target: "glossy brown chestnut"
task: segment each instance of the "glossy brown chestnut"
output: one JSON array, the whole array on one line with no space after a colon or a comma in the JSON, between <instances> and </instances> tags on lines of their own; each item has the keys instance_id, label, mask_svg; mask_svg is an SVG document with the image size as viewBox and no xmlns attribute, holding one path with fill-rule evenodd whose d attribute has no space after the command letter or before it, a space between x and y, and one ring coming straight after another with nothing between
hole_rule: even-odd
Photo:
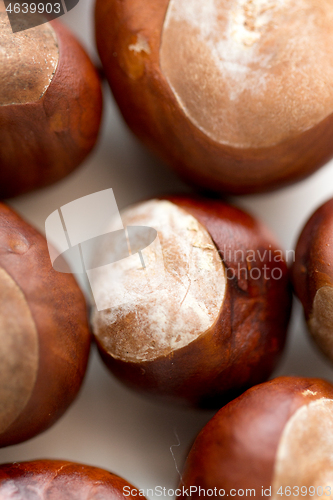
<instances>
[{"instance_id":1,"label":"glossy brown chestnut","mask_svg":"<svg viewBox=\"0 0 333 500\"><path fill-rule=\"evenodd\" d=\"M90 334L84 297L72 275L59 273L53 270L49 256L45 238L23 220L7 206L0 204L0 399L0 446L15 444L28 439L50 427L64 412L74 399L80 387L86 370L90 346Z\"/></svg>"},{"instance_id":2,"label":"glossy brown chestnut","mask_svg":"<svg viewBox=\"0 0 333 500\"><path fill-rule=\"evenodd\" d=\"M324 380L293 377L281 377L252 388L220 410L198 435L187 458L180 486L179 497L186 498L183 488L189 490L191 486L192 499L202 498L206 491L206 496L242 498L255 497L277 499L287 497L321 498L328 494L332 485L332 461L333 429L332 425L333 409L333 386ZM199 488L203 489L199 497Z\"/></svg>"},{"instance_id":3,"label":"glossy brown chestnut","mask_svg":"<svg viewBox=\"0 0 333 500\"><path fill-rule=\"evenodd\" d=\"M139 497L139 490L120 477L105 470L81 464L57 460L40 460L36 461L0 465L0 500L9 500L19 495L20 500L33 500L37 498L41 500L117 500L124 498L132 499ZM141 494L139 498L146 499Z\"/></svg>"},{"instance_id":4,"label":"glossy brown chestnut","mask_svg":"<svg viewBox=\"0 0 333 500\"><path fill-rule=\"evenodd\" d=\"M313 338L324 353L333 361L333 198L319 207L306 224L299 238L296 249L295 262L293 266L293 283L295 291L303 306L308 326Z\"/></svg>"},{"instance_id":5,"label":"glossy brown chestnut","mask_svg":"<svg viewBox=\"0 0 333 500\"><path fill-rule=\"evenodd\" d=\"M333 64L332 3L327 0L231 0L227 2L218 0L160 0L97 0L95 21L97 46L111 88L125 120L136 135L191 184L221 192L241 194L271 190L296 181L312 173L332 157L333 105Z\"/></svg>"},{"instance_id":6,"label":"glossy brown chestnut","mask_svg":"<svg viewBox=\"0 0 333 500\"><path fill-rule=\"evenodd\" d=\"M192 197L180 196L147 201L128 208L122 215L124 226L148 226L156 229L158 237L142 254L146 267L142 267L138 257L133 269L128 268L126 259L98 271L93 285L97 302L104 305L93 313L93 329L101 355L113 373L130 386L147 394L184 404L219 407L224 402L252 385L266 380L275 366L283 347L290 313L291 299L287 267L282 253L265 227L251 216L238 209L218 201ZM106 246L100 250L104 257L111 248Z\"/></svg>"},{"instance_id":7,"label":"glossy brown chestnut","mask_svg":"<svg viewBox=\"0 0 333 500\"><path fill-rule=\"evenodd\" d=\"M96 70L82 47L69 31L58 22L54 21L13 34L9 22L2 0L0 4L0 39L2 48L0 58L0 198L14 196L54 182L67 175L82 162L95 144L101 120L102 97L99 79ZM22 30L28 21L22 13Z\"/></svg>"}]
</instances>

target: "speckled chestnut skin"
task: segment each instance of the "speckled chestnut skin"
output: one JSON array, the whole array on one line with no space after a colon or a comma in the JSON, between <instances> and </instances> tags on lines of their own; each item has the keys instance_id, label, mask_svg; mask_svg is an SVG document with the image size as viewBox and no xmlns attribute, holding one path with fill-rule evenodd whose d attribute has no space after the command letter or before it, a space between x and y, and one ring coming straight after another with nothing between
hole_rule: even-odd
<instances>
[{"instance_id":1,"label":"speckled chestnut skin","mask_svg":"<svg viewBox=\"0 0 333 500\"><path fill-rule=\"evenodd\" d=\"M319 207L307 222L299 238L296 248L295 261L292 272L294 289L304 308L305 317L312 336L324 354L333 360L333 198Z\"/></svg>"},{"instance_id":2,"label":"speckled chestnut skin","mask_svg":"<svg viewBox=\"0 0 333 500\"><path fill-rule=\"evenodd\" d=\"M65 411L75 398L80 387L86 370L90 346L90 334L84 297L72 275L59 273L53 270L49 256L45 238L4 204L0 204L0 402L0 446L7 446L29 439L51 426Z\"/></svg>"},{"instance_id":3,"label":"speckled chestnut skin","mask_svg":"<svg viewBox=\"0 0 333 500\"><path fill-rule=\"evenodd\" d=\"M38 497L39 500L117 500L124 498L128 498L132 500L138 496L139 491L129 483L120 477L105 470L87 465L57 460L39 460L35 461L0 465L0 500L9 500L19 495L20 500L32 500ZM139 497L145 500L144 496ZM133 490L134 495L130 494Z\"/></svg>"},{"instance_id":4,"label":"speckled chestnut skin","mask_svg":"<svg viewBox=\"0 0 333 500\"><path fill-rule=\"evenodd\" d=\"M327 83L333 76L326 62L333 58L330 24L332 5L328 0L267 1L231 0L227 2L190 0L186 3L179 0L97 0L95 15L96 40L99 53L114 96L129 127L146 145L163 159L187 181L200 187L224 193L243 194L272 190L306 177L328 161L333 155L332 135L333 95Z\"/></svg>"},{"instance_id":5,"label":"speckled chestnut skin","mask_svg":"<svg viewBox=\"0 0 333 500\"><path fill-rule=\"evenodd\" d=\"M332 483L332 462L330 450L333 442L332 420L333 412L333 386L324 380L293 377L281 377L252 388L220 410L198 435L187 458L180 487L188 488L192 486L192 499L200 498L198 492L200 487L205 490L217 488L213 497L221 497L219 490L225 490L225 495L237 498L248 496L242 490L252 490L252 497L277 499L282 497L277 493L280 487L284 488L289 487L296 496L298 486L300 496L302 486L305 498L310 498L309 486L328 488ZM183 490L178 497L187 498ZM315 499L322 495L312 494ZM267 492L262 495L262 488Z\"/></svg>"},{"instance_id":6,"label":"speckled chestnut skin","mask_svg":"<svg viewBox=\"0 0 333 500\"><path fill-rule=\"evenodd\" d=\"M135 302L130 297L125 305L94 313L92 323L98 347L105 363L118 378L136 390L167 401L188 405L207 407L218 407L251 386L266 380L276 365L283 348L290 314L291 300L288 271L283 254L266 228L247 213L219 201L187 196L175 196L143 202L125 210L122 215L124 225L138 224L154 227L155 222L161 244L166 275L160 286ZM214 307L208 321L200 324L202 309L210 308L213 302ZM198 286L206 268L208 286L200 288L196 295L193 287ZM112 282L104 273L99 286L103 291L103 281ZM190 243L188 253L181 246L187 238ZM174 237L183 221L184 230ZM193 271L195 257L198 261L197 271ZM205 240L198 240L200 234L206 234ZM177 296L178 283L183 287ZM274 261L275 255L279 255L279 262ZM249 251L256 256L249 258Z\"/></svg>"},{"instance_id":7,"label":"speckled chestnut skin","mask_svg":"<svg viewBox=\"0 0 333 500\"><path fill-rule=\"evenodd\" d=\"M59 56L51 53L50 62L58 57L55 72L44 93L33 90L39 77L34 78L34 72L39 70L32 64L44 49L42 40L40 47L36 41L34 48L26 51L27 71L24 71L24 60L17 64L17 74L8 63L11 53L11 37L22 38L19 54L24 51L24 37L34 37L34 30L47 29L48 24L15 34L8 33L1 41L4 46L4 59L0 58L1 77L0 108L0 198L18 195L50 184L66 176L82 162L95 144L101 120L102 98L99 77L93 65L84 50L67 28L57 21L52 21L50 25L55 33ZM48 71L51 66L46 64L42 71ZM4 19L8 17L5 12L0 12ZM5 24L0 29L10 29ZM29 88L31 93L26 93Z\"/></svg>"}]
</instances>

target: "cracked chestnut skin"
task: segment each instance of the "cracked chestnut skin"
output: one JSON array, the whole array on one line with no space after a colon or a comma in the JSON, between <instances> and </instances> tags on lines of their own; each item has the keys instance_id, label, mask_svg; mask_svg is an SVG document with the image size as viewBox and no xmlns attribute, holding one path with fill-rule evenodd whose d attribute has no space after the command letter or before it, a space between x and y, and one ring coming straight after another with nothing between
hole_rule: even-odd
<instances>
[{"instance_id":1,"label":"cracked chestnut skin","mask_svg":"<svg viewBox=\"0 0 333 500\"><path fill-rule=\"evenodd\" d=\"M236 147L213 140L190 121L178 101L161 68L160 51L164 24L170 0L97 0L95 10L95 27L97 48L109 83L118 105L126 122L134 134L152 151L161 158L187 182L198 187L221 193L242 194L271 191L303 179L311 174L331 159L333 153L331 137L332 123L332 114L308 129L291 135L283 140L265 147ZM139 42L139 37L144 40L143 50L136 52L128 48ZM274 45L272 52L278 51L279 39ZM180 49L175 47L175 54Z\"/></svg>"},{"instance_id":2,"label":"cracked chestnut skin","mask_svg":"<svg viewBox=\"0 0 333 500\"><path fill-rule=\"evenodd\" d=\"M57 500L61 499L76 500L94 499L107 500L118 500L124 498L135 499L140 492L129 483L117 475L102 469L82 464L59 460L37 460L35 461L0 465L0 500L8 500L19 495L20 500L34 500L37 494L39 500ZM136 496L126 493L135 489ZM125 487L126 497L122 494Z\"/></svg>"},{"instance_id":3,"label":"cracked chestnut skin","mask_svg":"<svg viewBox=\"0 0 333 500\"><path fill-rule=\"evenodd\" d=\"M321 398L326 398L332 401L333 395L333 386L329 382L315 378L289 377L280 377L253 387L221 409L217 413L200 432L196 438L187 457L179 487L197 486L206 490L211 489L225 489L227 493L232 489L256 489L256 497L263 498L261 488L268 489L272 484L280 439L287 423L294 414L305 405L318 402ZM197 493L193 493L192 499L201 498ZM236 494L233 498L243 498ZM187 498L180 494L177 498ZM278 494L275 498L281 498Z\"/></svg>"},{"instance_id":4,"label":"cracked chestnut skin","mask_svg":"<svg viewBox=\"0 0 333 500\"><path fill-rule=\"evenodd\" d=\"M0 358L3 364L0 379L0 394L4 399L0 401L0 447L12 445L29 439L47 429L60 418L75 398L80 388L86 371L90 347L91 337L84 296L72 275L56 272L52 267L45 238L7 206L0 203L0 300L1 304L0 319ZM32 362L22 371L25 359L32 358ZM8 359L14 359L12 364L5 364ZM8 386L13 387L12 393L8 392ZM25 388L17 395L17 389L21 388ZM25 384L30 377L33 383ZM11 385L13 379L17 382ZM11 406L15 400L15 407Z\"/></svg>"},{"instance_id":5,"label":"cracked chestnut skin","mask_svg":"<svg viewBox=\"0 0 333 500\"><path fill-rule=\"evenodd\" d=\"M100 126L102 109L102 94L98 74L85 51L68 29L59 22L52 20L51 25L55 31L59 48L59 59L57 68L50 84L43 96L34 102L0 106L0 198L15 196L53 183L63 178L76 168L84 160L95 144Z\"/></svg>"},{"instance_id":6,"label":"cracked chestnut skin","mask_svg":"<svg viewBox=\"0 0 333 500\"><path fill-rule=\"evenodd\" d=\"M304 226L298 241L296 248L295 260L292 271L292 278L295 293L303 305L304 313L311 335L324 354L333 360L332 339L333 326L332 307L333 303L331 293L333 287L333 199L330 199L316 210Z\"/></svg>"},{"instance_id":7,"label":"cracked chestnut skin","mask_svg":"<svg viewBox=\"0 0 333 500\"><path fill-rule=\"evenodd\" d=\"M257 254L255 262L245 264L237 250L243 250L245 256L248 249L263 253L269 249L279 249L267 228L251 216L239 209L219 201L190 196L173 196L163 198L170 201L196 218L207 230L220 254L226 270L233 278L227 280L225 297L217 318L212 327L186 346L150 361L133 362L113 357L103 347L95 334L95 338L102 358L111 371L124 383L142 393L164 401L188 406L212 408L218 408L235 397L248 388L264 381L268 378L277 364L284 347L291 308L291 289L286 261L270 262L268 251L261 261ZM252 279L250 274L237 276L238 264L243 268L248 265L262 270L260 279ZM281 280L266 279L263 270L265 264L271 272L274 267L281 269ZM224 256L224 247L228 250ZM112 328L108 334L112 335Z\"/></svg>"}]
</instances>

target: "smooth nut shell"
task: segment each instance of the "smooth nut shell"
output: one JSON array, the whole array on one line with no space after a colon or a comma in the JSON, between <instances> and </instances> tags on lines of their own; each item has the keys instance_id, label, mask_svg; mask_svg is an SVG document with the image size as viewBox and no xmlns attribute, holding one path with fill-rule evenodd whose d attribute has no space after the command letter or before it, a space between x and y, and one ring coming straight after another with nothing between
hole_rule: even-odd
<instances>
[{"instance_id":1,"label":"smooth nut shell","mask_svg":"<svg viewBox=\"0 0 333 500\"><path fill-rule=\"evenodd\" d=\"M102 104L102 97L99 79L96 71L84 50L68 29L55 20L49 24L54 28L59 46L59 59L56 71L49 86L43 96L33 102L0 106L0 198L14 196L52 183L67 175L81 163L95 144L101 120Z\"/></svg>"},{"instance_id":2,"label":"smooth nut shell","mask_svg":"<svg viewBox=\"0 0 333 500\"><path fill-rule=\"evenodd\" d=\"M7 372L1 374L0 383L1 404L0 417L8 419L0 422L0 446L15 444L30 438L50 427L64 412L75 398L80 387L86 370L90 346L90 333L87 317L86 304L82 293L72 275L59 273L53 270L49 255L45 238L8 207L0 203L0 289L1 303L7 306L1 312L0 325L6 327L0 331L0 350L5 353L7 362L1 368ZM13 342L5 347L8 334L24 344L17 345ZM8 393L8 377L19 377L11 386L14 394ZM2 409L13 405L13 401L17 401L9 413ZM19 355L26 356L20 363ZM10 348L15 350L10 357ZM15 412L19 412L14 419Z\"/></svg>"},{"instance_id":3,"label":"smooth nut shell","mask_svg":"<svg viewBox=\"0 0 333 500\"><path fill-rule=\"evenodd\" d=\"M288 272L285 262L269 262L268 251L261 262L257 255L256 262L246 263L241 261L241 255L235 251L250 249L262 253L270 247L272 251L278 248L267 229L249 215L238 209L218 201L208 200L192 197L179 196L166 198L192 215L206 228L217 248L227 270L235 272L235 277L227 281L226 294L218 317L212 327L186 346L151 361L130 362L112 357L103 347L96 336L96 341L103 359L112 372L122 381L139 391L167 401L206 407L218 407L252 385L266 380L276 365L284 346L291 305L291 296ZM243 273L238 277L237 272L239 262L241 267L250 266L257 267L261 272L265 264L270 271L274 267L281 269L281 280L265 280L263 271L259 279L253 279ZM107 334L112 335L112 327Z\"/></svg>"},{"instance_id":4,"label":"smooth nut shell","mask_svg":"<svg viewBox=\"0 0 333 500\"><path fill-rule=\"evenodd\" d=\"M215 191L242 194L272 190L304 178L326 163L333 156L333 150L331 138L333 126L332 113L308 129L291 135L276 144L264 147L232 147L213 140L196 126L185 114L161 69L160 54L162 35L169 0L162 0L157 3L153 0L126 0L121 2L114 0L96 0L95 24L97 47L114 96L127 123L132 130L146 145L163 159L187 181L192 184ZM277 40L272 52L277 48L280 40ZM249 125L244 122L244 127Z\"/></svg>"},{"instance_id":5,"label":"smooth nut shell","mask_svg":"<svg viewBox=\"0 0 333 500\"><path fill-rule=\"evenodd\" d=\"M301 407L317 401L321 398L333 399L333 386L327 382L319 379L312 379L293 377L281 377L252 388L220 410L198 435L187 458L180 486L187 488L195 486L205 489L225 489L228 494L231 489L239 490L256 489L256 497L262 497L261 488L267 489L272 485L276 464L277 453L280 440L286 425L289 420ZM194 493L191 498L199 498L198 494ZM235 498L242 497L236 493ZM293 488L293 483L288 485Z\"/></svg>"},{"instance_id":6,"label":"smooth nut shell","mask_svg":"<svg viewBox=\"0 0 333 500\"><path fill-rule=\"evenodd\" d=\"M0 500L7 500L18 493L23 500L34 500L38 494L38 500L57 500L61 499L80 500L87 499L102 500L118 500L124 497L123 490L126 486L125 492L135 490L135 495L130 494L125 496L131 500L138 496L139 491L129 483L120 477L105 470L91 466L60 460L39 460L35 461L0 465ZM139 497L145 500L144 496Z\"/></svg>"},{"instance_id":7,"label":"smooth nut shell","mask_svg":"<svg viewBox=\"0 0 333 500\"><path fill-rule=\"evenodd\" d=\"M333 298L332 294L333 290L333 198L318 208L305 225L299 238L296 248L295 261L292 272L294 289L304 308L304 312L311 334L321 349L329 358L333 360L333 340L332 336L333 326L333 317L332 310Z\"/></svg>"},{"instance_id":8,"label":"smooth nut shell","mask_svg":"<svg viewBox=\"0 0 333 500\"><path fill-rule=\"evenodd\" d=\"M2 49L0 55L0 105L27 103L38 100L44 94L51 82L58 64L59 56L59 49L56 35L50 23L46 22L31 29L29 22L33 21L28 13L19 18L19 31L14 36L5 5L1 0L0 5L0 41Z\"/></svg>"}]
</instances>

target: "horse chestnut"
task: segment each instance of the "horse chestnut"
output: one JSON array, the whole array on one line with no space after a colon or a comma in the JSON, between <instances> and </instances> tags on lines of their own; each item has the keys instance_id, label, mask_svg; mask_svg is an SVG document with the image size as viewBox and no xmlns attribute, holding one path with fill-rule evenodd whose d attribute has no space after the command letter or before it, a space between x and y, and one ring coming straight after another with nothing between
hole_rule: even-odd
<instances>
[{"instance_id":1,"label":"horse chestnut","mask_svg":"<svg viewBox=\"0 0 333 500\"><path fill-rule=\"evenodd\" d=\"M23 500L32 500L38 497L39 500L57 500L62 499L81 500L85 499L116 500L126 497L132 500L137 499L139 491L129 483L120 477L105 470L81 464L57 460L40 460L27 462L0 465L0 499L5 500L15 498L19 498ZM143 494L139 496L144 499Z\"/></svg>"},{"instance_id":2,"label":"horse chestnut","mask_svg":"<svg viewBox=\"0 0 333 500\"><path fill-rule=\"evenodd\" d=\"M294 182L310 174L330 159L333 154L332 132L333 128L333 36L331 25L333 6L329 0L159 0L97 0L95 21L97 46L111 88L126 121L134 133L190 183L216 191L240 194L266 191Z\"/></svg>"},{"instance_id":3,"label":"horse chestnut","mask_svg":"<svg viewBox=\"0 0 333 500\"><path fill-rule=\"evenodd\" d=\"M0 40L1 44L0 63L0 197L14 196L54 182L65 176L81 163L95 144L101 120L102 96L98 75L86 53L78 42L68 30L58 22L53 21L27 30L29 19L26 14L21 15L22 31L13 34L9 22L3 2L0 4Z\"/></svg>"},{"instance_id":4,"label":"horse chestnut","mask_svg":"<svg viewBox=\"0 0 333 500\"><path fill-rule=\"evenodd\" d=\"M293 281L295 292L304 307L304 311L308 326L313 338L324 354L333 360L333 338L332 333L333 325L333 204L333 198L319 207L306 224L298 240L293 268Z\"/></svg>"},{"instance_id":5,"label":"horse chestnut","mask_svg":"<svg viewBox=\"0 0 333 500\"><path fill-rule=\"evenodd\" d=\"M287 268L282 251L276 245L268 230L249 215L240 210L218 201L182 196L146 201L129 208L121 215L126 228L144 226L156 229L160 246L155 242L141 251L141 259L132 257L134 264L131 268L127 258L90 272L97 302L104 305L94 312L92 322L97 344L104 360L114 374L129 385L140 391L159 397L197 406L217 406L249 387L266 379L274 368L284 345L290 310L291 298ZM113 250L112 245L108 242L99 248L100 261L106 262L108 253Z\"/></svg>"},{"instance_id":6,"label":"horse chestnut","mask_svg":"<svg viewBox=\"0 0 333 500\"><path fill-rule=\"evenodd\" d=\"M90 346L90 334L84 297L72 275L59 273L53 270L49 256L45 238L5 205L0 204L0 397L0 446L12 445L28 439L48 428L60 417L71 403L78 392L86 370Z\"/></svg>"},{"instance_id":7,"label":"horse chestnut","mask_svg":"<svg viewBox=\"0 0 333 500\"><path fill-rule=\"evenodd\" d=\"M198 435L187 458L182 478L179 497L186 498L186 490L191 492L191 499L202 498L205 494L216 498L231 496L236 499L250 496L263 498L267 497L273 500L289 496L293 497L318 498L329 496L332 483L332 462L333 430L332 426L333 408L333 386L324 380L292 377L281 377L252 388L220 410Z\"/></svg>"}]
</instances>

